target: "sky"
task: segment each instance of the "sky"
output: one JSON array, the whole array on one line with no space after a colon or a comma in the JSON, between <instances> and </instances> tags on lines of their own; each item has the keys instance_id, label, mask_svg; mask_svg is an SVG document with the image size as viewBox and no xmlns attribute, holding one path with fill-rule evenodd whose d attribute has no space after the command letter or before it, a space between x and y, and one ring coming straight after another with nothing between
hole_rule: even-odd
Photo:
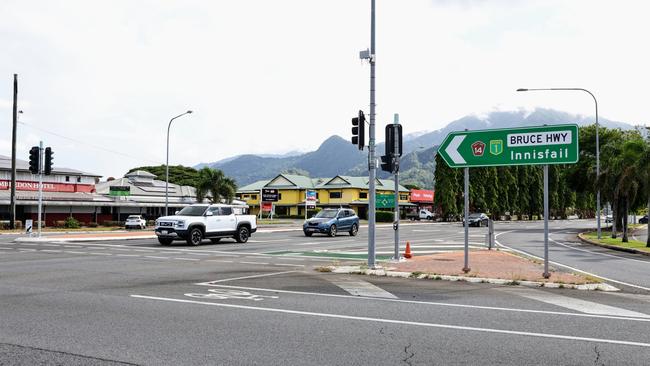
<instances>
[{"instance_id":1,"label":"sky","mask_svg":"<svg viewBox=\"0 0 650 366\"><path fill-rule=\"evenodd\" d=\"M53 164L118 178L135 166L165 164L167 126L171 118L190 109L193 113L174 120L170 135L170 164L196 165L240 154L267 154L314 150L328 137L335 134L350 139L350 120L361 109L369 113L369 64L359 59L359 51L370 48L370 0L305 1L301 0L194 1L1 0L0 13L0 155L11 155L13 73L19 77L18 158L27 160L29 148L42 140L55 151ZM377 0L376 70L377 132L398 113L405 133L436 130L461 117L472 114L481 116L495 110L549 108L592 117L595 105L589 94L578 92L515 92L516 88L578 87L590 90L598 99L600 117L632 124L650 125L650 111L647 107L650 57L648 12L650 5L643 1L548 0L544 1L506 0Z\"/></svg>"}]
</instances>

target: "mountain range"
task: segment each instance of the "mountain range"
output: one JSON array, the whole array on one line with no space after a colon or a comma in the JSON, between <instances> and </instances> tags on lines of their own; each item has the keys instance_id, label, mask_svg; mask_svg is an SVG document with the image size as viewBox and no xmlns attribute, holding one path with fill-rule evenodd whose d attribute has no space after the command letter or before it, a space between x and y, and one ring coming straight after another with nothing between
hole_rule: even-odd
<instances>
[{"instance_id":1,"label":"mountain range","mask_svg":"<svg viewBox=\"0 0 650 366\"><path fill-rule=\"evenodd\" d=\"M281 155L240 155L209 163L199 163L195 168L207 166L221 170L228 176L234 178L240 187L259 180L270 179L281 173L303 174L313 177L332 177L336 175L367 175L367 151L360 151L346 139L335 135L326 139L317 150L305 153L293 152ZM413 184L422 188L433 188L434 152L448 133L455 131L500 128L508 128L549 124L575 123L582 126L594 123L594 117L579 116L555 110L538 108L533 111L504 111L492 112L484 116L470 115L454 121L443 128L432 132L413 132L403 136L403 155L400 166L400 178L402 184ZM598 122L605 127L611 128L632 129L633 125L601 118ZM384 144L377 144L377 155L384 155ZM389 173L378 170L378 177L389 178Z\"/></svg>"}]
</instances>

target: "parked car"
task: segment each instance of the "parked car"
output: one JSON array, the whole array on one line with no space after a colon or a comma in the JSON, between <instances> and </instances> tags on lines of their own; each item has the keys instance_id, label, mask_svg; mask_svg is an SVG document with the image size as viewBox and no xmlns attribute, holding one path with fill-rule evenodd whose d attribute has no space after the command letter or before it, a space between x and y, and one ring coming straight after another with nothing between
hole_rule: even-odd
<instances>
[{"instance_id":1,"label":"parked car","mask_svg":"<svg viewBox=\"0 0 650 366\"><path fill-rule=\"evenodd\" d=\"M146 220L140 215L129 215L126 220L125 223L125 229L135 229L133 228L145 229L146 227Z\"/></svg>"},{"instance_id":2,"label":"parked car","mask_svg":"<svg viewBox=\"0 0 650 366\"><path fill-rule=\"evenodd\" d=\"M417 210L407 211L406 218L412 220L433 220L434 214L429 211L425 209L419 209L421 210Z\"/></svg>"},{"instance_id":3,"label":"parked car","mask_svg":"<svg viewBox=\"0 0 650 366\"><path fill-rule=\"evenodd\" d=\"M468 225L471 226L475 226L479 227L484 226L488 226L489 218L486 214L482 213L471 213L468 218ZM463 225L464 223L465 222L463 218Z\"/></svg>"},{"instance_id":4,"label":"parked car","mask_svg":"<svg viewBox=\"0 0 650 366\"><path fill-rule=\"evenodd\" d=\"M647 214L645 215L644 216L640 218L638 222L641 224L648 224L648 216Z\"/></svg>"},{"instance_id":5,"label":"parked car","mask_svg":"<svg viewBox=\"0 0 650 366\"><path fill-rule=\"evenodd\" d=\"M308 237L315 233L321 233L326 234L332 237L337 235L338 232L347 232L352 236L356 236L359 228L359 218L353 209L324 209L313 217L305 221L303 225L303 233Z\"/></svg>"},{"instance_id":6,"label":"parked car","mask_svg":"<svg viewBox=\"0 0 650 366\"><path fill-rule=\"evenodd\" d=\"M236 205L216 204L212 205L200 204L194 204L186 207L172 216L167 216L156 219L155 230L159 243L163 245L169 245L175 240L186 240L189 245L200 245L204 238L210 239L212 243L217 243L223 238L233 238L240 243L247 242L251 234L257 231L256 215L248 215L248 205Z\"/></svg>"}]
</instances>

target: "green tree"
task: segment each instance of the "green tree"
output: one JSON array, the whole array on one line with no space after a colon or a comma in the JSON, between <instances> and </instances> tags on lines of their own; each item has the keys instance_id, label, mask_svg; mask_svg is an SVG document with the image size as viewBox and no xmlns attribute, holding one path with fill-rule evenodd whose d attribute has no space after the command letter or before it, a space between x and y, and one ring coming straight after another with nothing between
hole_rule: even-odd
<instances>
[{"instance_id":1,"label":"green tree","mask_svg":"<svg viewBox=\"0 0 650 366\"><path fill-rule=\"evenodd\" d=\"M436 154L435 161L436 159L435 182L436 195L435 200L435 205L442 215L444 220L448 220L449 218L459 214L458 196L462 193L462 187L459 182L457 169L452 169L444 162L439 154Z\"/></svg>"},{"instance_id":2,"label":"green tree","mask_svg":"<svg viewBox=\"0 0 650 366\"><path fill-rule=\"evenodd\" d=\"M230 203L234 197L236 192L236 184L234 180L225 176L222 171L207 167L203 167L198 173L196 189L197 201L202 202L206 197L210 198L211 202L216 203L220 202L223 200Z\"/></svg>"}]
</instances>

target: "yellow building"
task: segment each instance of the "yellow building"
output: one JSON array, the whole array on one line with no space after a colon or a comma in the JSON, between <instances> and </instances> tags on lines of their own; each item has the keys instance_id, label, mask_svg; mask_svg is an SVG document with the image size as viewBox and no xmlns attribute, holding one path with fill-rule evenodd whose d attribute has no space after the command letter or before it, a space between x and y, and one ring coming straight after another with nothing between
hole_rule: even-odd
<instances>
[{"instance_id":1,"label":"yellow building","mask_svg":"<svg viewBox=\"0 0 650 366\"><path fill-rule=\"evenodd\" d=\"M273 204L275 215L305 217L305 200L307 191L316 191L316 207L320 208L331 207L348 207L354 209L361 218L366 218L368 203L368 177L337 176L333 178L313 178L297 175L281 174L270 180L260 181L240 188L237 192L236 197L246 202L251 208L251 213L259 213L261 189L277 189L279 193L279 200ZM394 195L394 180L376 179L376 194L387 194ZM399 185L400 197L399 201L400 207L415 206L409 202L409 190ZM392 208L387 208L386 211L392 211Z\"/></svg>"}]
</instances>

